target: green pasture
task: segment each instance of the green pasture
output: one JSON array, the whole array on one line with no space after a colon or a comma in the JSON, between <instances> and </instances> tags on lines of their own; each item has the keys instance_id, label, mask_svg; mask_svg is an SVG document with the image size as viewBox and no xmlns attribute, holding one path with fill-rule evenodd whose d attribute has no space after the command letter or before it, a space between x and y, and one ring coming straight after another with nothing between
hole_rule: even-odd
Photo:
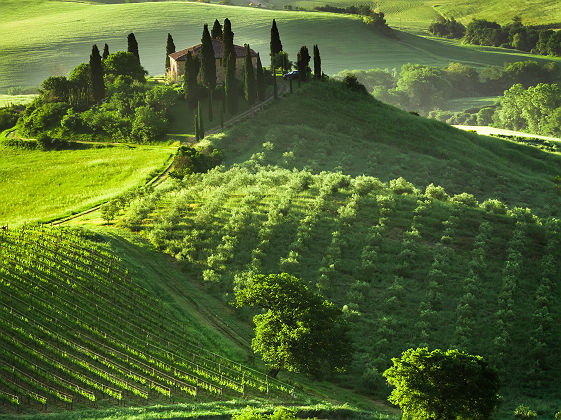
<instances>
[{"instance_id":1,"label":"green pasture","mask_svg":"<svg viewBox=\"0 0 561 420\"><path fill-rule=\"evenodd\" d=\"M493 96L489 97L466 97L448 100L447 105L441 108L454 112L459 112L464 111L468 109L475 108L481 108L495 105L498 98Z\"/></svg>"},{"instance_id":2,"label":"green pasture","mask_svg":"<svg viewBox=\"0 0 561 420\"><path fill-rule=\"evenodd\" d=\"M83 210L106 200L126 190L143 184L148 177L163 167L173 151L171 147L125 146L47 152L16 149L0 146L2 164L0 170L0 223L14 225L40 220L45 220Z\"/></svg>"},{"instance_id":3,"label":"green pasture","mask_svg":"<svg viewBox=\"0 0 561 420\"><path fill-rule=\"evenodd\" d=\"M3 107L13 105L25 105L32 102L37 95L33 94L13 95L4 95L0 94L0 107Z\"/></svg>"},{"instance_id":4,"label":"green pasture","mask_svg":"<svg viewBox=\"0 0 561 420\"><path fill-rule=\"evenodd\" d=\"M215 18L222 20L227 17L231 20L236 44L248 43L261 54L264 65L268 64L271 19L276 18L284 48L293 60L301 45L319 44L324 72L328 74L336 73L344 69L397 68L408 62L439 65L445 65L452 61L459 61L478 66L502 65L507 61L525 60L529 55L496 48L464 47L456 42L436 39L428 39L399 31L397 40L385 38L373 32L355 16L275 10L174 1L110 4L91 4L79 2L5 0L0 5L0 30L4 36L0 39L0 92L15 86L37 86L48 76L66 74L78 64L88 60L92 44L96 43L101 47L107 42L111 51L126 49L127 33L134 32L138 41L141 61L150 74L156 75L164 73L165 44L168 31L173 34L177 50L200 42L203 22L211 24Z\"/></svg>"}]
</instances>

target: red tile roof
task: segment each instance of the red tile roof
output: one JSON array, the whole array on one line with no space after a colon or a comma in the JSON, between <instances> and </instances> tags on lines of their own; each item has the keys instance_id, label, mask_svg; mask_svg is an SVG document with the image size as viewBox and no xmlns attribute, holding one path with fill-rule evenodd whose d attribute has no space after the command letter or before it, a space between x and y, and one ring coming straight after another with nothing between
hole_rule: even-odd
<instances>
[{"instance_id":1,"label":"red tile roof","mask_svg":"<svg viewBox=\"0 0 561 420\"><path fill-rule=\"evenodd\" d=\"M184 61L186 56L190 50L193 55L197 56L199 55L202 44L198 44L187 49L181 50L168 55L176 61ZM223 45L221 40L212 40L215 56L216 60L222 58L223 51ZM242 46L234 45L234 47L237 57L245 57L245 48ZM257 53L252 49L250 49L250 53L252 57L256 57Z\"/></svg>"}]
</instances>

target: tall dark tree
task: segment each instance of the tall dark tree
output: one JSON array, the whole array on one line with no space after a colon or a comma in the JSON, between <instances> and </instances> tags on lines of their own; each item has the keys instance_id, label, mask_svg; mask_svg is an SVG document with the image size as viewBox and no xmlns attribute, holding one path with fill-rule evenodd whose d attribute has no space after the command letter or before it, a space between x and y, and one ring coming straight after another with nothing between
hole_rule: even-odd
<instances>
[{"instance_id":1,"label":"tall dark tree","mask_svg":"<svg viewBox=\"0 0 561 420\"><path fill-rule=\"evenodd\" d=\"M204 26L201 42L202 43L199 55L201 65L200 68L200 76L202 84L208 89L209 105L209 120L212 121L212 95L216 85L216 61L213 43L206 23Z\"/></svg>"},{"instance_id":2,"label":"tall dark tree","mask_svg":"<svg viewBox=\"0 0 561 420\"><path fill-rule=\"evenodd\" d=\"M313 48L314 69L314 78L317 79L322 79L321 60L319 49L317 44L315 44Z\"/></svg>"},{"instance_id":3,"label":"tall dark tree","mask_svg":"<svg viewBox=\"0 0 561 420\"><path fill-rule=\"evenodd\" d=\"M223 39L223 34L222 27L220 23L217 19L215 19L212 30L211 31L211 37L212 39L221 40Z\"/></svg>"},{"instance_id":4,"label":"tall dark tree","mask_svg":"<svg viewBox=\"0 0 561 420\"><path fill-rule=\"evenodd\" d=\"M174 43L172 35L169 32L168 34L166 48L166 54L165 67L166 71L169 69L170 65L170 59L169 55L175 52L176 51L176 47Z\"/></svg>"},{"instance_id":5,"label":"tall dark tree","mask_svg":"<svg viewBox=\"0 0 561 420\"><path fill-rule=\"evenodd\" d=\"M249 44L245 44L245 49L244 72L244 94L245 98L250 106L255 103L256 95L256 85L253 66Z\"/></svg>"},{"instance_id":6,"label":"tall dark tree","mask_svg":"<svg viewBox=\"0 0 561 420\"><path fill-rule=\"evenodd\" d=\"M227 58L232 56L234 57L233 64L235 70L236 65L236 60L235 62L236 57L233 40L234 38L234 34L231 29L231 24L228 18L224 19L223 36L223 49L222 64L224 68L225 72L228 67L228 63Z\"/></svg>"},{"instance_id":7,"label":"tall dark tree","mask_svg":"<svg viewBox=\"0 0 561 420\"><path fill-rule=\"evenodd\" d=\"M284 49L282 47L282 42L281 42L275 19L273 19L273 21L271 29L270 50L271 60L273 60L274 56Z\"/></svg>"},{"instance_id":8,"label":"tall dark tree","mask_svg":"<svg viewBox=\"0 0 561 420\"><path fill-rule=\"evenodd\" d=\"M225 75L224 92L225 97L224 99L227 106L228 112L232 115L237 113L238 107L238 96L237 81L235 75L235 58L231 55L226 58L226 62L227 66Z\"/></svg>"},{"instance_id":9,"label":"tall dark tree","mask_svg":"<svg viewBox=\"0 0 561 420\"><path fill-rule=\"evenodd\" d=\"M204 26L201 42L202 43L199 55L200 63L200 76L202 84L210 90L214 90L216 83L216 66L215 55L212 40L206 23Z\"/></svg>"},{"instance_id":10,"label":"tall dark tree","mask_svg":"<svg viewBox=\"0 0 561 420\"><path fill-rule=\"evenodd\" d=\"M261 62L259 53L257 54L256 71L256 88L257 98L261 101L265 100L265 94L266 96L265 88L265 84L263 70Z\"/></svg>"},{"instance_id":11,"label":"tall dark tree","mask_svg":"<svg viewBox=\"0 0 561 420\"><path fill-rule=\"evenodd\" d=\"M197 113L194 117L194 122L195 138L197 142L200 140L199 125L198 120L198 116Z\"/></svg>"},{"instance_id":12,"label":"tall dark tree","mask_svg":"<svg viewBox=\"0 0 561 420\"><path fill-rule=\"evenodd\" d=\"M140 62L139 55L138 44L136 39L134 33L130 33L128 36L128 49L127 51L134 54L139 62Z\"/></svg>"},{"instance_id":13,"label":"tall dark tree","mask_svg":"<svg viewBox=\"0 0 561 420\"><path fill-rule=\"evenodd\" d=\"M110 54L108 45L109 44L105 43L103 52L102 56L102 60L105 61L105 60L109 55Z\"/></svg>"},{"instance_id":14,"label":"tall dark tree","mask_svg":"<svg viewBox=\"0 0 561 420\"><path fill-rule=\"evenodd\" d=\"M101 58L97 45L93 45L89 63L90 75L92 90L92 94L95 102L101 102L104 97L105 93L104 80L104 75L102 63Z\"/></svg>"},{"instance_id":15,"label":"tall dark tree","mask_svg":"<svg viewBox=\"0 0 561 420\"><path fill-rule=\"evenodd\" d=\"M307 80L308 72L308 66L311 58L309 54L307 46L302 46L299 51L297 55L297 67L299 74L299 79L298 77L299 82Z\"/></svg>"},{"instance_id":16,"label":"tall dark tree","mask_svg":"<svg viewBox=\"0 0 561 420\"><path fill-rule=\"evenodd\" d=\"M197 111L197 118L198 130L199 138L202 139L205 137L204 130L204 125L201 110L200 102L198 102Z\"/></svg>"},{"instance_id":17,"label":"tall dark tree","mask_svg":"<svg viewBox=\"0 0 561 420\"><path fill-rule=\"evenodd\" d=\"M198 92L197 77L200 65L199 59L190 52L192 51L188 51L186 58L185 64L184 83L184 92L185 98L187 102L192 108L196 105L198 98L197 90Z\"/></svg>"}]
</instances>

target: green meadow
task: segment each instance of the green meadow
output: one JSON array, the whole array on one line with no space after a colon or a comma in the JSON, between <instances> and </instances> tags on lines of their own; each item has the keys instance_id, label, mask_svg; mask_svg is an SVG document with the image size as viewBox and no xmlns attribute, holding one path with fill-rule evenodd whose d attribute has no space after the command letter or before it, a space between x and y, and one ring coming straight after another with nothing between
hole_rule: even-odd
<instances>
[{"instance_id":1,"label":"green meadow","mask_svg":"<svg viewBox=\"0 0 561 420\"><path fill-rule=\"evenodd\" d=\"M100 4L40 0L19 2L8 0L0 3L0 31L4 34L0 41L0 92L15 86L39 86L47 76L65 74L80 63L88 60L92 43L101 47L107 42L111 51L126 49L126 35L133 31L138 41L141 61L150 74L156 75L164 73L165 44L168 31L173 34L177 50L200 42L203 23L228 17L232 22L236 44L248 43L261 54L263 63L268 64L270 24L273 18L277 19L283 46L293 60L301 45L319 44L324 72L331 75L345 69L398 68L409 62L438 65L445 65L452 61L459 61L478 66L495 65L526 59L529 55L502 49L479 47L464 47L453 41L425 38L402 32L398 33L399 40L389 39L372 32L357 16L259 9L175 1L138 3Z\"/></svg>"},{"instance_id":2,"label":"green meadow","mask_svg":"<svg viewBox=\"0 0 561 420\"><path fill-rule=\"evenodd\" d=\"M84 210L127 190L141 185L152 175L161 170L174 151L171 147L129 146L121 146L50 152L24 150L5 147L0 148L2 163L0 170L0 223L14 225L41 220L46 220Z\"/></svg>"},{"instance_id":3,"label":"green meadow","mask_svg":"<svg viewBox=\"0 0 561 420\"><path fill-rule=\"evenodd\" d=\"M559 343L559 310L553 304L560 290L549 281L559 275L559 267L551 263L559 254L559 221L548 217L559 216L561 196L553 181L561 162L560 155L507 141L463 132L441 123L416 116L349 91L339 82L312 82L284 97L254 118L204 140L224 150L224 165L206 174L196 174L159 186L154 193L133 198L114 225L138 233L161 251L172 256L188 278L222 294L224 300L231 302L233 291L244 286L252 274L286 272L297 276L341 307L351 323L353 354L348 373L330 378L333 383L354 389L358 393L383 399L389 391L381 375L392 359L409 347L458 348L486 357L501 374L503 400L497 418L507 418L518 404L528 403L548 419L559 409L560 400L555 384L561 365L550 356ZM243 310L239 315L248 321L255 312ZM539 353L532 343L542 342L547 350ZM543 302L551 319L541 317ZM546 298L542 295L548 286L552 294Z\"/></svg>"}]
</instances>

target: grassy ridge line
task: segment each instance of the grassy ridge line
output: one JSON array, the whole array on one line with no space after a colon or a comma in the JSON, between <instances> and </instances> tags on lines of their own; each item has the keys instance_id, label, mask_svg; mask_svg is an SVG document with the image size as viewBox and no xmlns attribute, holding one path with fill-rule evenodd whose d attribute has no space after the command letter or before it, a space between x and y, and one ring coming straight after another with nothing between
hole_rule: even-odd
<instances>
[{"instance_id":1,"label":"grassy ridge line","mask_svg":"<svg viewBox=\"0 0 561 420\"><path fill-rule=\"evenodd\" d=\"M502 66L505 61L518 61L529 56L508 50L460 46L455 42L428 39L400 33L400 40L391 40L377 34L367 28L357 16L258 9L187 2L157 2L97 5L55 1L42 2L5 14L0 27L4 35L0 41L0 53L4 58L0 67L0 92L12 86L39 85L46 76L64 74L80 63L87 61L93 42L102 45L107 41L111 51L126 49L126 34L134 32L139 43L141 62L151 74L163 74L165 43L168 31L173 34L177 49L200 43L201 23L211 23L215 18L222 20L227 17L232 21L236 44L248 43L257 51L261 52L263 62L267 65L271 22L276 17L285 50L294 58L300 46L319 43L324 73L332 74L348 68L398 68L410 61L444 66L450 61L459 61L480 66L493 64ZM15 0L7 0L0 8L12 7Z\"/></svg>"},{"instance_id":2,"label":"grassy ridge line","mask_svg":"<svg viewBox=\"0 0 561 420\"><path fill-rule=\"evenodd\" d=\"M339 170L354 177L363 174L379 177L383 181L402 177L422 188L431 183L441 185L451 194L466 192L473 194L481 201L496 197L511 206L531 207L537 214L560 215L561 197L551 179L558 174L561 163L561 156L510 142L463 132L446 124L411 115L367 96L357 96L334 82L305 84L292 95L282 99L250 121L242 123L218 136L210 136L205 140L225 150L227 166L245 163L272 163L284 168L308 169L314 172ZM271 151L263 147L266 142L273 143Z\"/></svg>"}]
</instances>

